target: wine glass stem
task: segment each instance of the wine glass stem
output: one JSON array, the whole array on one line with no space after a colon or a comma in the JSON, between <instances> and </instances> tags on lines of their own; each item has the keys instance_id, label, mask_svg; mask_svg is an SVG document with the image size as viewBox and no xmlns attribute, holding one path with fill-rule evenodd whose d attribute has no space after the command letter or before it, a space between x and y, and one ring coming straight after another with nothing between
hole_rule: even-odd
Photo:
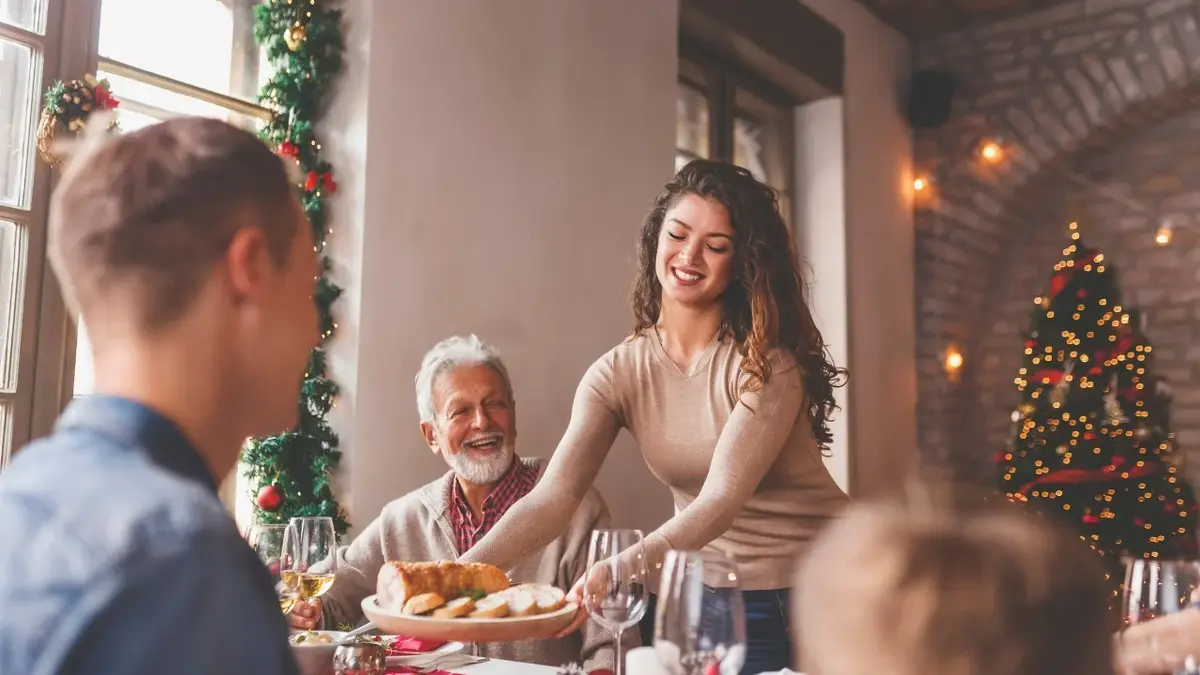
<instances>
[{"instance_id":1,"label":"wine glass stem","mask_svg":"<svg viewBox=\"0 0 1200 675\"><path fill-rule=\"evenodd\" d=\"M621 642L622 632L621 628L617 628L614 634L614 669L615 675L623 675L624 670L621 649Z\"/></svg>"}]
</instances>

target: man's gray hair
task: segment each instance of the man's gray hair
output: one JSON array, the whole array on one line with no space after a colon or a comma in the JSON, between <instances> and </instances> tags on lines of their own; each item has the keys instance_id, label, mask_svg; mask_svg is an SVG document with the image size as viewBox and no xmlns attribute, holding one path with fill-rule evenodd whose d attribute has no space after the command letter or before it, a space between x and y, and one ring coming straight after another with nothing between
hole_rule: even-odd
<instances>
[{"instance_id":1,"label":"man's gray hair","mask_svg":"<svg viewBox=\"0 0 1200 675\"><path fill-rule=\"evenodd\" d=\"M452 336L441 341L428 351L424 357L419 371L415 378L418 413L422 422L433 422L436 416L433 399L433 390L437 378L446 372L469 366L484 365L491 367L499 374L504 382L509 398L513 399L513 388L506 368L497 349L481 340L475 334L465 336Z\"/></svg>"}]
</instances>

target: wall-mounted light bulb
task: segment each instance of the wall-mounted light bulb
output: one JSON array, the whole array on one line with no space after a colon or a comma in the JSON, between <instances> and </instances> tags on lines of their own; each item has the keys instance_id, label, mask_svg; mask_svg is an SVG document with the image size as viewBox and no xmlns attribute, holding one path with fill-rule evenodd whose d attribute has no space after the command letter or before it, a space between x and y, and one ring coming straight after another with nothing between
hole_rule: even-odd
<instances>
[{"instance_id":1,"label":"wall-mounted light bulb","mask_svg":"<svg viewBox=\"0 0 1200 675\"><path fill-rule=\"evenodd\" d=\"M1163 220L1160 225L1155 234L1155 242L1160 246L1165 246L1171 243L1173 232L1173 227L1170 220Z\"/></svg>"},{"instance_id":2,"label":"wall-mounted light bulb","mask_svg":"<svg viewBox=\"0 0 1200 675\"><path fill-rule=\"evenodd\" d=\"M952 379L956 379L964 363L964 356L956 346L951 345L946 350L944 357L944 367L946 372Z\"/></svg>"},{"instance_id":3,"label":"wall-mounted light bulb","mask_svg":"<svg viewBox=\"0 0 1200 675\"><path fill-rule=\"evenodd\" d=\"M993 164L997 163L1003 160L1004 156L1004 150L999 141L992 139L983 142L979 148L979 156L986 162Z\"/></svg>"}]
</instances>

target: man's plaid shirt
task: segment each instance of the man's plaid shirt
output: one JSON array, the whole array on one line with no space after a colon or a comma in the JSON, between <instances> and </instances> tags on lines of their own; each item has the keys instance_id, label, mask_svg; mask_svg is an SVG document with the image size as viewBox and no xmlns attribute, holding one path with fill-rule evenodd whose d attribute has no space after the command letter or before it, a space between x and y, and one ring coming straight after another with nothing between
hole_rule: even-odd
<instances>
[{"instance_id":1,"label":"man's plaid shirt","mask_svg":"<svg viewBox=\"0 0 1200 675\"><path fill-rule=\"evenodd\" d=\"M450 520L455 533L457 549L460 555L466 552L487 534L513 504L530 492L536 483L538 474L536 467L527 464L514 456L512 466L496 484L482 506L482 520L477 522L457 480L450 480Z\"/></svg>"}]
</instances>

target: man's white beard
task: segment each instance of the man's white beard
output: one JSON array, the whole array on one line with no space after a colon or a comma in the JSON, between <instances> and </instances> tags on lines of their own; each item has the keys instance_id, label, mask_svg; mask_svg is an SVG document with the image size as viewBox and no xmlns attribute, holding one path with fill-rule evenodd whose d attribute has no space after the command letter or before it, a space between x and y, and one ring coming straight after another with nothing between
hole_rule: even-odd
<instances>
[{"instance_id":1,"label":"man's white beard","mask_svg":"<svg viewBox=\"0 0 1200 675\"><path fill-rule=\"evenodd\" d=\"M465 449L457 455L448 458L448 463L457 475L468 482L479 485L491 484L499 480L510 467L514 456L514 450L509 443L505 443L500 452L488 457L471 457Z\"/></svg>"}]
</instances>

